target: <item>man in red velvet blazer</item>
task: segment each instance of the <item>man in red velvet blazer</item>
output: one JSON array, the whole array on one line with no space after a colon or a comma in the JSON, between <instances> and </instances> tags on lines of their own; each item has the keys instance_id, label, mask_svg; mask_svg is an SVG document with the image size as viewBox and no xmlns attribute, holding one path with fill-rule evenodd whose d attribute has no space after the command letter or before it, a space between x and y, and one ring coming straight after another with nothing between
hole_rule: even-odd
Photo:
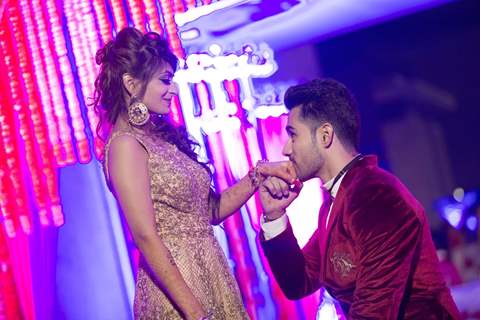
<instances>
[{"instance_id":1,"label":"man in red velvet blazer","mask_svg":"<svg viewBox=\"0 0 480 320\"><path fill-rule=\"evenodd\" d=\"M259 190L263 208L261 243L273 273L282 290L289 299L299 299L311 294L323 286L340 302L345 314L350 319L459 319L459 314L440 272L435 250L423 208L400 181L391 174L379 168L375 156L362 156L357 151L357 139L359 128L359 117L354 100L346 87L332 79L323 79L292 87L286 92L285 103L290 112L286 130L290 136L283 151L295 168L301 182L317 177L324 181L325 199L319 214L319 226L303 250L299 247L284 210L297 196L300 188L292 192L283 181L272 177L267 178Z\"/></svg>"}]
</instances>

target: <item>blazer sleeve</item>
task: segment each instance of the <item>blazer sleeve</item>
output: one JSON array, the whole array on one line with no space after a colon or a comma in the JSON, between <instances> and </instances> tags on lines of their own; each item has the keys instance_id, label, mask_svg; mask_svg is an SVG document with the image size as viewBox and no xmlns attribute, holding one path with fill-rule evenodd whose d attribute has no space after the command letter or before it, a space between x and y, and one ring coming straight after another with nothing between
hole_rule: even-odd
<instances>
[{"instance_id":1,"label":"blazer sleeve","mask_svg":"<svg viewBox=\"0 0 480 320\"><path fill-rule=\"evenodd\" d=\"M318 243L318 229L313 235L303 249L300 248L294 235L290 224L289 223L287 229L282 233L276 237L267 241L261 239L261 243L265 256L268 261L273 274L283 292L288 299L293 300L299 299L311 294L320 288L320 253Z\"/></svg>"},{"instance_id":2,"label":"blazer sleeve","mask_svg":"<svg viewBox=\"0 0 480 320\"><path fill-rule=\"evenodd\" d=\"M397 191L383 188L375 194L366 190L362 191L362 196L354 200L354 204L351 210L351 223L352 237L357 247L359 266L352 305L349 310L348 319L398 319L400 307L405 293L411 280L411 271L419 254L422 233L423 223L415 213L416 209L409 206Z\"/></svg>"}]
</instances>

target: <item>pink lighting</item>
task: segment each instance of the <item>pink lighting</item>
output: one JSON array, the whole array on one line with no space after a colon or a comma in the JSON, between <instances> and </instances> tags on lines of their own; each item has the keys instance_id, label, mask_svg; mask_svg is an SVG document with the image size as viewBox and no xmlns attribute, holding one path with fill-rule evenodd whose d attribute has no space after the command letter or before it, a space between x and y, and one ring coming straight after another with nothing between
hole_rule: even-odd
<instances>
[{"instance_id":1,"label":"pink lighting","mask_svg":"<svg viewBox=\"0 0 480 320\"><path fill-rule=\"evenodd\" d=\"M180 27L175 23L175 16L185 19L195 17L195 11L207 12L226 5L227 1L193 0L72 0L66 1L44 0L20 0L0 2L0 151L0 304L0 319L38 319L33 285L31 267L37 250L46 250L43 243L34 242L66 222L63 209L68 207L60 197L58 181L61 171L98 160L104 145L95 132L99 118L89 105L98 68L95 62L95 52L110 40L121 29L131 24L143 31L154 31L165 36L181 62L174 80L180 88L180 96L172 101L170 119L177 125L184 125L201 146L201 156L209 157L215 168L215 185L220 192L244 176L257 161L266 158L273 161L283 159L282 150L285 140L286 110L280 101L261 101L252 83L252 78L269 78L277 69L273 51L267 44L258 41L258 46L234 41L229 46L239 50L226 53L221 42L210 42L191 54L186 48L187 40L179 38ZM318 294L297 302L287 301L278 287L261 252L256 236L262 211L256 195L235 215L214 231L222 238L222 246L232 264L252 320L314 318L319 300ZM306 185L302 196L288 212L300 244L305 244L316 223L315 208L321 204L318 181ZM264 32L279 44L278 36L268 35L270 29L285 30L292 22L284 24L276 23L274 28L266 28L259 33L236 33L240 37L257 37ZM448 221L454 225L462 223L458 208L452 208L446 213ZM470 228L478 228L478 219L468 219L465 224ZM282 42L287 32L281 31ZM308 19L312 14L303 12Z\"/></svg>"},{"instance_id":2,"label":"pink lighting","mask_svg":"<svg viewBox=\"0 0 480 320\"><path fill-rule=\"evenodd\" d=\"M110 21L107 17L106 6L106 2L101 0L93 0L92 3L97 23L99 27L99 31L101 36L101 40L105 43L106 43L111 39L112 35L111 33L112 29L112 25Z\"/></svg>"},{"instance_id":3,"label":"pink lighting","mask_svg":"<svg viewBox=\"0 0 480 320\"><path fill-rule=\"evenodd\" d=\"M125 27L127 26L127 22L125 14L125 11L122 5L122 1L120 0L109 0L110 6L113 12L115 28L116 30L120 30Z\"/></svg>"},{"instance_id":4,"label":"pink lighting","mask_svg":"<svg viewBox=\"0 0 480 320\"><path fill-rule=\"evenodd\" d=\"M45 50L51 50L53 62L47 66L48 74L52 86L50 95L52 98L53 108L58 128L62 149L65 153L62 158L65 160L59 163L60 166L71 164L76 162L71 136L73 130L77 143L80 161L86 161L90 156L86 152L87 142L85 134L83 121L81 118L80 108L76 94L71 66L67 56L67 50L60 23L60 18L54 0L48 0L42 3L44 10L48 34L49 44ZM69 126L67 116L67 108L72 120L72 128ZM62 86L68 103L66 106L62 98Z\"/></svg>"},{"instance_id":5,"label":"pink lighting","mask_svg":"<svg viewBox=\"0 0 480 320\"><path fill-rule=\"evenodd\" d=\"M164 31L162 26L160 22L161 19L159 15L157 10L156 1L152 0L144 0L145 13L148 18L148 23L147 23L149 27L148 30L156 32L162 35L163 35Z\"/></svg>"},{"instance_id":6,"label":"pink lighting","mask_svg":"<svg viewBox=\"0 0 480 320\"><path fill-rule=\"evenodd\" d=\"M127 3L128 8L131 13L131 15L133 20L134 26L143 32L146 32L146 22L144 14L145 11L143 7L143 3L139 0L128 0Z\"/></svg>"},{"instance_id":7,"label":"pink lighting","mask_svg":"<svg viewBox=\"0 0 480 320\"><path fill-rule=\"evenodd\" d=\"M98 155L103 145L94 132L99 119L88 105L88 99L93 96L92 85L97 72L93 57L100 45L111 39L114 25L116 31L126 24L126 11L134 24L144 30L165 31L178 57L184 54L173 18L175 12L182 12L195 6L194 1L161 1L160 6L163 16L159 16L156 6L138 0L99 2L87 2L76 0L59 4L53 0L28 2L23 0L16 5L7 5L3 16L0 37L2 56L0 63L2 82L0 121L1 129L0 156L8 161L1 163L1 192L0 204L3 226L7 236L20 246L23 256L13 257L15 269L23 270L14 277L21 277L19 292L22 302L22 315L32 314L33 299L29 285L29 273L24 270L29 264L29 249L23 237L36 231L35 223L44 227L61 226L64 222L57 182L57 168L78 162L87 164L92 158L91 149ZM203 81L195 83L195 94L200 104L199 111L202 116L220 116L217 128L204 121L205 129L211 129L209 138L198 136L201 144L207 143L216 167L216 179L219 190L227 188L232 182L242 177L262 156L263 145L258 141L257 131L251 123L243 120L251 109L243 99L252 95L249 82L243 79L247 74L216 73L215 86ZM242 212L225 223L225 249L231 261L235 261L235 270L253 319L262 318L256 306L260 289L263 295L275 292L275 302L280 295L278 288L262 283L257 274L259 268L263 270L264 260L252 261L252 251L258 256L258 243L247 242L246 228L258 229L259 208L257 199L253 198ZM183 102L178 99L172 101L170 117L175 124L183 124L186 116ZM226 59L218 59L218 66L230 63L235 57L231 56ZM291 308L288 303L278 300L284 311ZM113 22L109 19L108 10L113 14ZM230 121L228 125L221 125L224 119ZM93 141L86 137L90 131Z\"/></svg>"}]
</instances>

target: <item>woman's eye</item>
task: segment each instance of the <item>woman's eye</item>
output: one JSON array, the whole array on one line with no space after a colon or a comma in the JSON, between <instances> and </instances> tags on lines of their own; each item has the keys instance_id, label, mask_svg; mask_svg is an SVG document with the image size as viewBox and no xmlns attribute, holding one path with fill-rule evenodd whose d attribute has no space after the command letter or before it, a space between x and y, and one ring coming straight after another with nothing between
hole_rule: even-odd
<instances>
[{"instance_id":1,"label":"woman's eye","mask_svg":"<svg viewBox=\"0 0 480 320\"><path fill-rule=\"evenodd\" d=\"M173 82L172 81L171 79L160 79L164 84L169 85Z\"/></svg>"}]
</instances>

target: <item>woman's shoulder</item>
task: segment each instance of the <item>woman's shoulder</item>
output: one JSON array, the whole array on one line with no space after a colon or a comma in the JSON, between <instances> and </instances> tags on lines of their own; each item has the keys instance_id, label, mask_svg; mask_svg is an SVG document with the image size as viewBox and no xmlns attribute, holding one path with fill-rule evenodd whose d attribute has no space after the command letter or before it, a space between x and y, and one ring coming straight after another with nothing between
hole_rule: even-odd
<instances>
[{"instance_id":1,"label":"woman's shoulder","mask_svg":"<svg viewBox=\"0 0 480 320\"><path fill-rule=\"evenodd\" d=\"M132 148L133 146L126 146L129 144L136 144L142 147L150 157L158 157L162 158L175 152L176 154L177 148L174 144L167 142L161 135L138 132L130 129L119 129L111 132L104 149L105 155L111 150L113 145L116 145L115 149L119 149L128 150L129 147ZM119 144L125 144L124 148L116 146Z\"/></svg>"},{"instance_id":2,"label":"woman's shoulder","mask_svg":"<svg viewBox=\"0 0 480 320\"><path fill-rule=\"evenodd\" d=\"M126 129L116 129L111 132L107 140L107 144L110 143L111 143L121 137L129 137L134 139L137 140L139 135L132 130Z\"/></svg>"},{"instance_id":3,"label":"woman's shoulder","mask_svg":"<svg viewBox=\"0 0 480 320\"><path fill-rule=\"evenodd\" d=\"M120 163L116 160L121 160L122 163L134 163L138 164L142 162L142 159L147 159L148 155L148 151L146 147L138 137L133 132L125 130L115 130L117 131L112 131L108 138L104 148L104 152L102 164L107 182L108 184L110 181L110 167L112 163L112 159L116 163Z\"/></svg>"},{"instance_id":4,"label":"woman's shoulder","mask_svg":"<svg viewBox=\"0 0 480 320\"><path fill-rule=\"evenodd\" d=\"M112 132L109 137L105 146L105 154L107 154L108 150L111 148L112 144L119 145L139 144L141 146L148 152L149 150L149 142L146 136L127 129L119 129Z\"/></svg>"}]
</instances>

